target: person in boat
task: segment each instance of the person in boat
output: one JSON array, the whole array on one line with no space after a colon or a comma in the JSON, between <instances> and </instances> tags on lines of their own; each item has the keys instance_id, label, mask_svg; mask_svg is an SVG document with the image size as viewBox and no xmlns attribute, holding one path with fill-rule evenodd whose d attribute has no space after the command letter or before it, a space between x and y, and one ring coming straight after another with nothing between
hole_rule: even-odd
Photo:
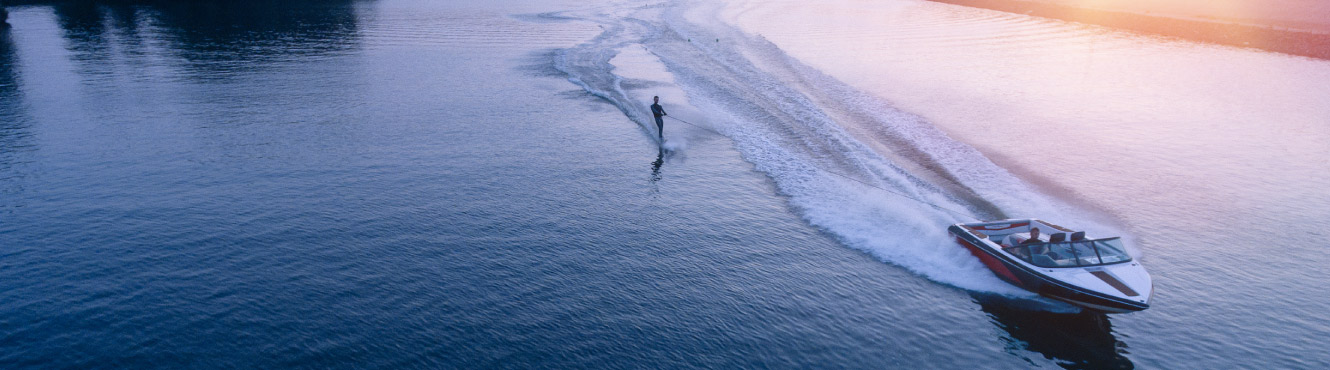
<instances>
[{"instance_id":1,"label":"person in boat","mask_svg":"<svg viewBox=\"0 0 1330 370\"><path fill-rule=\"evenodd\" d=\"M1023 238L1023 236L1018 234L1013 234L1009 235L1000 243L1007 246L1020 246L1043 242L1039 238L1040 234L1039 229L1036 227L1031 229L1028 234L1028 238Z\"/></svg>"},{"instance_id":2,"label":"person in boat","mask_svg":"<svg viewBox=\"0 0 1330 370\"><path fill-rule=\"evenodd\" d=\"M1019 243L1019 245L1032 244L1042 242L1039 238L1040 234L1040 230L1036 227L1030 229L1029 238Z\"/></svg>"},{"instance_id":3,"label":"person in boat","mask_svg":"<svg viewBox=\"0 0 1330 370\"><path fill-rule=\"evenodd\" d=\"M663 109L663 108L659 103L659 96L653 96L653 103L650 107L655 120L655 122L658 128L659 137L663 142L663 118L661 117L668 115Z\"/></svg>"},{"instance_id":4,"label":"person in boat","mask_svg":"<svg viewBox=\"0 0 1330 370\"><path fill-rule=\"evenodd\" d=\"M1062 262L1063 256L1054 250L1053 244L1047 244L1029 247L1034 255L1041 255L1048 258L1050 262L1055 261L1059 263ZM1030 238L1019 243L1018 245L1027 245L1043 243L1044 242L1038 238L1040 233L1038 228L1032 228L1030 232Z\"/></svg>"},{"instance_id":5,"label":"person in boat","mask_svg":"<svg viewBox=\"0 0 1330 370\"><path fill-rule=\"evenodd\" d=\"M1050 260L1046 264L1053 265L1062 259L1061 255L1054 251L1050 244L1042 244L1045 242L1040 239L1040 231L1036 226L1028 232L1029 237L1021 240L1019 235L1010 235L1003 245L1011 245L1005 249L1010 253L1026 261L1031 261L1038 258L1034 256L1045 257Z\"/></svg>"}]
</instances>

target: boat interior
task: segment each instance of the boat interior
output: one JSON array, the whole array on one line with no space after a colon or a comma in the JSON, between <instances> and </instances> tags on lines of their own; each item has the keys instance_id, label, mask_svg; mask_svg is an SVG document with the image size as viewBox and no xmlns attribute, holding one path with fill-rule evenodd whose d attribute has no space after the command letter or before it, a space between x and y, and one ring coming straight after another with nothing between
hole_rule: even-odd
<instances>
[{"instance_id":1,"label":"boat interior","mask_svg":"<svg viewBox=\"0 0 1330 370\"><path fill-rule=\"evenodd\" d=\"M988 239L997 244L1004 244L1010 236L1021 236L1022 240L1028 239L1031 229L1040 229L1039 240L1047 242L1057 242L1084 239L1086 234L1082 231L1077 232L1058 225L1035 219L1027 220L1012 220L1001 222L995 222L964 224L962 226L978 237Z\"/></svg>"},{"instance_id":2,"label":"boat interior","mask_svg":"<svg viewBox=\"0 0 1330 370\"><path fill-rule=\"evenodd\" d=\"M966 224L960 225L976 236L987 239L998 245L1007 254L1040 267L1079 267L1103 265L1131 261L1118 237L1095 239L1087 238L1084 231L1074 231L1058 225L1035 219ZM1032 236L1031 229L1039 229L1039 233Z\"/></svg>"}]
</instances>

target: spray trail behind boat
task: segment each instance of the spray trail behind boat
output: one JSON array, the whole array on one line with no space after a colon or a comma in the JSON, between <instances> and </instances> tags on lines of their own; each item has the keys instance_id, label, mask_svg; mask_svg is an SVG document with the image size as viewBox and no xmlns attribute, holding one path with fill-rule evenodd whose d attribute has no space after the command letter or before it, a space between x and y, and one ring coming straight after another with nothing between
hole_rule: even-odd
<instances>
[{"instance_id":1,"label":"spray trail behind boat","mask_svg":"<svg viewBox=\"0 0 1330 370\"><path fill-rule=\"evenodd\" d=\"M1015 213L1059 219L1073 219L1071 207L1036 192L967 145L952 140L923 119L900 110L801 64L761 37L746 34L714 18L717 4L677 4L603 9L566 16L599 24L606 31L591 41L560 52L555 66L569 75L569 80L611 103L649 134L655 129L650 114L625 92L609 61L624 47L640 45L661 61L688 97L688 102L708 117L707 128L732 139L744 158L770 177L798 214L813 226L823 229L848 246L940 282L976 291L1026 297L1032 295L1000 281L962 248L955 246L945 231L946 225L970 218L996 219ZM935 205L931 208L908 199Z\"/></svg>"}]
</instances>

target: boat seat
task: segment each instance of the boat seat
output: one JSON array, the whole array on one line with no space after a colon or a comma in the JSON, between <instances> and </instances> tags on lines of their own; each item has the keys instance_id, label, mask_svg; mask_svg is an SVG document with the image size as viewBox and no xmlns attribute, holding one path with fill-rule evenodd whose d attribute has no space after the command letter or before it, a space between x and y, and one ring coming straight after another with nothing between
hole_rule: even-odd
<instances>
[{"instance_id":1,"label":"boat seat","mask_svg":"<svg viewBox=\"0 0 1330 370\"><path fill-rule=\"evenodd\" d=\"M1066 240L1066 233L1053 233L1055 234L1050 234L1049 243L1055 243L1062 242Z\"/></svg>"},{"instance_id":2,"label":"boat seat","mask_svg":"<svg viewBox=\"0 0 1330 370\"><path fill-rule=\"evenodd\" d=\"M1085 232L1083 231L1078 231L1071 234L1070 239L1072 241L1077 241L1084 240L1085 238Z\"/></svg>"}]
</instances>

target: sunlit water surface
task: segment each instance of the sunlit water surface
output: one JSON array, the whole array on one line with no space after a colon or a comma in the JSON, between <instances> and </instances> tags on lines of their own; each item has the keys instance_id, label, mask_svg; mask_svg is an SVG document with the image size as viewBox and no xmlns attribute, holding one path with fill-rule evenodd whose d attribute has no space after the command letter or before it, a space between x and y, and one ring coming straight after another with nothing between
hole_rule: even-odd
<instances>
[{"instance_id":1,"label":"sunlit water surface","mask_svg":"<svg viewBox=\"0 0 1330 370\"><path fill-rule=\"evenodd\" d=\"M1108 212L1138 238L1156 285L1155 308L1115 320L1116 330L1134 334L1132 356L1161 367L1196 366L1212 361L1214 366L1281 364L1288 367L1323 366L1330 359L1311 349L1330 334L1330 289L1320 282L1330 277L1323 265L1330 261L1326 240L1330 217L1330 85L1329 61L1117 32L1105 28L920 1L845 1L810 6L794 2L735 3L725 16L814 67L924 117L1050 193ZM1220 338L1263 338L1236 343ZM814 11L819 17L800 17Z\"/></svg>"}]
</instances>

